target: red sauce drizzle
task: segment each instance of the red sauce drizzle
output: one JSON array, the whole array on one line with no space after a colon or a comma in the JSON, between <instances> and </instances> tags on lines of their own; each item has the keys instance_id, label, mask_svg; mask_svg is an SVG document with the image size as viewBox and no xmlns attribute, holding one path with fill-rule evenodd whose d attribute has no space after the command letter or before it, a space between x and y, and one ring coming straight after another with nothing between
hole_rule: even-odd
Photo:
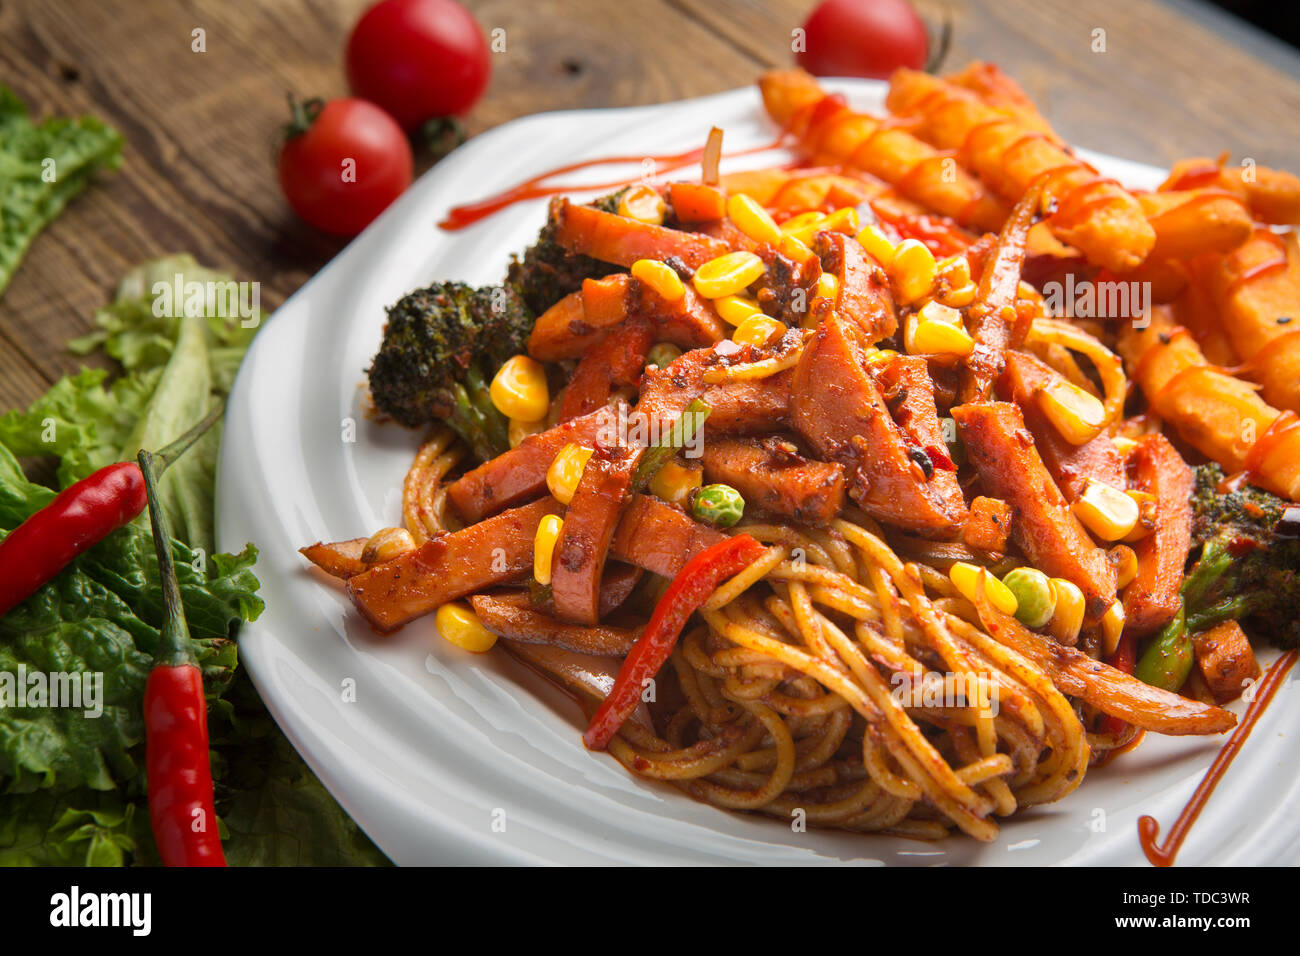
<instances>
[{"instance_id":1,"label":"red sauce drizzle","mask_svg":"<svg viewBox=\"0 0 1300 956\"><path fill-rule=\"evenodd\" d=\"M650 158L655 164L657 175L683 168L699 161L705 151L703 146L682 153L653 156L627 156L605 157L573 163L548 170L499 193L481 200L452 208L438 227L451 232L468 227L518 202L575 191L614 188L631 182L634 177L593 184L587 183L551 184L547 182L555 176L605 165L636 164ZM772 142L748 149L723 154L727 158L748 155L778 148L784 145L787 137L783 134Z\"/></svg>"},{"instance_id":2,"label":"red sauce drizzle","mask_svg":"<svg viewBox=\"0 0 1300 956\"><path fill-rule=\"evenodd\" d=\"M1217 164L1208 164L1206 165L1190 167L1181 174L1178 179L1161 187L1162 191L1180 191L1207 186L1219 180L1221 169Z\"/></svg>"},{"instance_id":3,"label":"red sauce drizzle","mask_svg":"<svg viewBox=\"0 0 1300 956\"><path fill-rule=\"evenodd\" d=\"M1242 720L1222 748L1186 806L1171 828L1163 845L1156 843L1159 836L1159 824L1152 816L1144 815L1138 821L1139 841L1146 856L1153 865L1163 867L1171 866L1182 844L1215 789L1281 685L1284 676L1296 662L1299 652L1294 649L1284 654L1271 666L1263 679L1258 685L1255 699L1248 707Z\"/></svg>"},{"instance_id":4,"label":"red sauce drizzle","mask_svg":"<svg viewBox=\"0 0 1300 956\"><path fill-rule=\"evenodd\" d=\"M1300 428L1300 418L1294 411L1285 410L1274 419L1248 452L1244 464L1244 470L1249 477L1258 478L1271 452L1281 445L1285 439Z\"/></svg>"},{"instance_id":5,"label":"red sauce drizzle","mask_svg":"<svg viewBox=\"0 0 1300 956\"><path fill-rule=\"evenodd\" d=\"M1229 296L1238 291L1241 287L1250 282L1286 269L1288 262L1285 243L1280 235L1268 229L1256 229L1255 238L1265 239L1275 245L1277 252L1275 257L1261 262L1240 272L1234 279L1227 292Z\"/></svg>"}]
</instances>

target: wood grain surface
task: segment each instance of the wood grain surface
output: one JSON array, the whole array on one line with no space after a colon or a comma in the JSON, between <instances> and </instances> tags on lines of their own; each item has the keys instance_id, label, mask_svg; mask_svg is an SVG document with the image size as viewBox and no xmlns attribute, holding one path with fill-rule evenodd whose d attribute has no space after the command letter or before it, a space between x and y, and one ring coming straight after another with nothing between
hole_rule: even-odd
<instances>
[{"instance_id":1,"label":"wood grain surface","mask_svg":"<svg viewBox=\"0 0 1300 956\"><path fill-rule=\"evenodd\" d=\"M0 75L38 115L93 112L118 127L127 139L124 167L85 192L33 245L0 302L0 409L28 403L59 377L86 362L64 350L66 340L84 332L124 271L145 258L179 250L262 283L263 306L276 306L343 247L297 222L279 197L274 164L277 130L286 117L285 92L329 96L347 93L340 60L346 34L367 0L0 0ZM936 21L947 8L953 16L954 40L946 65L954 68L973 58L994 60L1020 79L1058 130L1078 145L1165 165L1183 155L1232 153L1300 171L1300 56L1263 36L1233 29L1231 39L1197 8L1141 0L916 0L921 13ZM468 4L486 30L504 29L505 51L494 54L492 86L466 123L471 133L542 110L633 105L707 94L748 84L766 67L790 63L791 34L814 4L809 0L475 0ZM1105 30L1106 52L1093 52L1094 30ZM194 30L204 30L205 52L192 50Z\"/></svg>"}]
</instances>

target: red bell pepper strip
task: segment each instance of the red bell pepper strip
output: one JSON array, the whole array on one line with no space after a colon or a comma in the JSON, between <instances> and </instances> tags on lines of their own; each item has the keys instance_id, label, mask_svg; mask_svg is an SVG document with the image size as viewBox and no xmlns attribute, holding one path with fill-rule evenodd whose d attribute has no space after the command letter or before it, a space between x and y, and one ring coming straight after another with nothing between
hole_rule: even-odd
<instances>
[{"instance_id":1,"label":"red bell pepper strip","mask_svg":"<svg viewBox=\"0 0 1300 956\"><path fill-rule=\"evenodd\" d=\"M0 618L28 598L82 553L142 513L146 505L145 485L139 466L134 462L119 462L104 467L60 492L48 505L35 513L0 541ZM224 405L221 401L207 417L157 454L163 469L193 444L223 413Z\"/></svg>"},{"instance_id":2,"label":"red bell pepper strip","mask_svg":"<svg viewBox=\"0 0 1300 956\"><path fill-rule=\"evenodd\" d=\"M153 668L147 680L144 699L148 801L152 828L161 859L166 866L226 866L214 805L203 678L192 645L174 565L168 522L156 495L156 473L152 454L141 450L138 461L146 491L166 613Z\"/></svg>"},{"instance_id":3,"label":"red bell pepper strip","mask_svg":"<svg viewBox=\"0 0 1300 956\"><path fill-rule=\"evenodd\" d=\"M654 677L669 657L682 630L690 617L721 584L761 557L765 548L748 534L739 534L708 547L685 564L674 578L658 603L641 637L626 657L610 692L594 713L584 737L584 744L591 750L603 750L634 710L646 681Z\"/></svg>"}]
</instances>

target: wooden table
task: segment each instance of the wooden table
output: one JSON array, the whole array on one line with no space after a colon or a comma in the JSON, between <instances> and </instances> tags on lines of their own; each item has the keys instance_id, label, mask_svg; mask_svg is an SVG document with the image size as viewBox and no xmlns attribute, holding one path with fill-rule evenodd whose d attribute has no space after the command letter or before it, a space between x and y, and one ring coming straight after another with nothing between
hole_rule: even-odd
<instances>
[{"instance_id":1,"label":"wooden table","mask_svg":"<svg viewBox=\"0 0 1300 956\"><path fill-rule=\"evenodd\" d=\"M92 312L110 297L116 281L134 263L166 252L183 251L261 283L264 307L280 303L342 248L297 222L281 200L274 173L275 133L286 117L285 91L334 96L346 92L340 61L344 37L367 0L0 0L0 75L38 114L93 112L119 127L127 139L124 168L85 193L35 242L0 303L0 409L30 402L54 380L83 363L62 346L88 328ZM1300 55L1258 34L1233 27L1206 9L1141 0L916 0L928 18L951 6L955 31L948 66L979 58L997 61L1021 80L1056 127L1073 142L1134 159L1166 164L1184 155L1216 155L1223 150L1300 172ZM476 0L468 4L486 29L504 28L507 49L494 55L493 85L467 122L471 133L540 110L641 104L711 93L751 83L762 69L791 62L790 35L814 4L810 0ZM1096 29L1106 30L1106 53L1091 52ZM206 52L191 51L194 29L205 30Z\"/></svg>"}]
</instances>

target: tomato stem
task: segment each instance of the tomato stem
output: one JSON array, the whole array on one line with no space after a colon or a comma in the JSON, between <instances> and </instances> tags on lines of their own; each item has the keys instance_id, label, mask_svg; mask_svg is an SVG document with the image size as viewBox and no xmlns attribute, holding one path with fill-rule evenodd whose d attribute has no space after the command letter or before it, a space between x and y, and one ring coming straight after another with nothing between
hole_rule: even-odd
<instances>
[{"instance_id":1,"label":"tomato stem","mask_svg":"<svg viewBox=\"0 0 1300 956\"><path fill-rule=\"evenodd\" d=\"M417 144L426 148L431 152L434 161L440 160L466 141L467 135L459 121L453 116L432 118L421 125L415 135Z\"/></svg>"},{"instance_id":2,"label":"tomato stem","mask_svg":"<svg viewBox=\"0 0 1300 956\"><path fill-rule=\"evenodd\" d=\"M326 102L321 97L314 97L300 102L291 90L287 95L291 116L291 121L283 127L286 138L293 138L306 132L317 119Z\"/></svg>"},{"instance_id":3,"label":"tomato stem","mask_svg":"<svg viewBox=\"0 0 1300 956\"><path fill-rule=\"evenodd\" d=\"M950 46L953 27L951 6L944 6L942 22L936 30L932 31L935 42L933 46L934 51L927 61L923 71L930 73L937 73L947 55Z\"/></svg>"}]
</instances>

